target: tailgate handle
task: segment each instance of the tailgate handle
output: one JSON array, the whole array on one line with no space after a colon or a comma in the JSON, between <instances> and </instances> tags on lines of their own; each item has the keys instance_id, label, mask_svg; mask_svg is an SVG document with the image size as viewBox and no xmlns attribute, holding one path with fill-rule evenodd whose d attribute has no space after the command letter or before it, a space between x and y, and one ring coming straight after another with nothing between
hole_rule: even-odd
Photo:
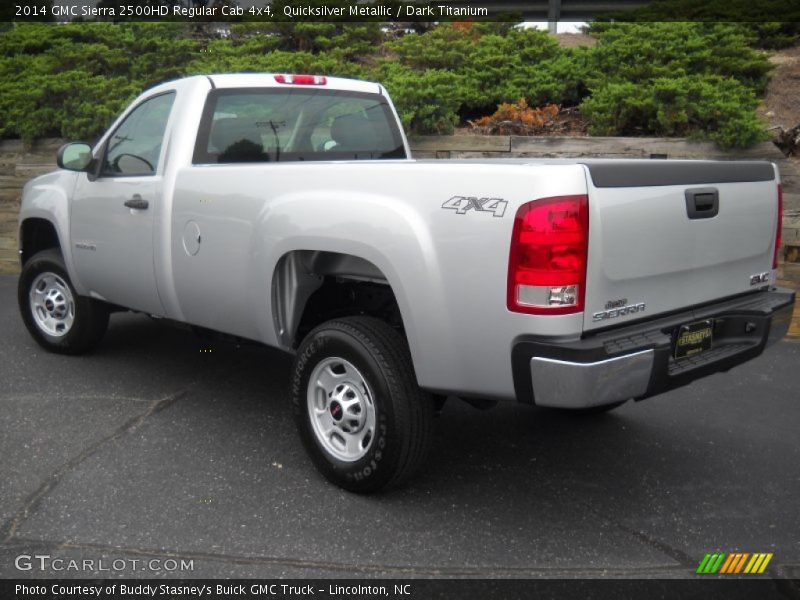
<instances>
[{"instance_id":1,"label":"tailgate handle","mask_svg":"<svg viewBox=\"0 0 800 600\"><path fill-rule=\"evenodd\" d=\"M686 208L689 219L702 219L715 217L719 211L719 194L717 188L695 188L685 190Z\"/></svg>"}]
</instances>

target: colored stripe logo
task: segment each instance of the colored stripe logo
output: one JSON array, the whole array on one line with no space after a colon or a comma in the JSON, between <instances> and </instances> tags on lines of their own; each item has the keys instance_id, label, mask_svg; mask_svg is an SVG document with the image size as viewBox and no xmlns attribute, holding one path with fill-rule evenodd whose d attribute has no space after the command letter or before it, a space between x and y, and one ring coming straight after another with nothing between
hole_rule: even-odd
<instances>
[{"instance_id":1,"label":"colored stripe logo","mask_svg":"<svg viewBox=\"0 0 800 600\"><path fill-rule=\"evenodd\" d=\"M706 553L699 565L696 574L763 574L767 566L773 557L773 553Z\"/></svg>"}]
</instances>

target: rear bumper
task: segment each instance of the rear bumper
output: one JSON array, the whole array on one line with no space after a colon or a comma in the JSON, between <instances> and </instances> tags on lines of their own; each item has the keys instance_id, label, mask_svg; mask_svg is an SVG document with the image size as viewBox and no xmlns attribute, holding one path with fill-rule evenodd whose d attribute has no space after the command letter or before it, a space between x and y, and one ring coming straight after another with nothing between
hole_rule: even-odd
<instances>
[{"instance_id":1,"label":"rear bumper","mask_svg":"<svg viewBox=\"0 0 800 600\"><path fill-rule=\"evenodd\" d=\"M590 334L579 340L560 342L523 337L515 340L512 350L512 365L516 393L519 401L544 406L579 409L633 399L644 399L687 384L697 379L716 372L728 370L761 354L766 347L784 337L790 325L795 295L792 290L774 289L760 292L638 323ZM680 325L704 319L714 319L714 344L712 348L696 356L677 360L673 358L674 333Z\"/></svg>"}]
</instances>

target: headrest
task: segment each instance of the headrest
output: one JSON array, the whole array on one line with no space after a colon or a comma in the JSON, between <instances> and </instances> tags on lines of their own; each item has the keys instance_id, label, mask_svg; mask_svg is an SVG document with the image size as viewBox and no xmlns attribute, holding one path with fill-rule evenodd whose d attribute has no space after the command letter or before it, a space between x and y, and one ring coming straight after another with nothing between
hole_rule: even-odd
<instances>
[{"instance_id":1,"label":"headrest","mask_svg":"<svg viewBox=\"0 0 800 600\"><path fill-rule=\"evenodd\" d=\"M368 120L363 116L356 114L339 116L333 121L330 131L331 137L337 144L334 150L340 149L355 150L370 150L375 144L375 136L372 128Z\"/></svg>"}]
</instances>

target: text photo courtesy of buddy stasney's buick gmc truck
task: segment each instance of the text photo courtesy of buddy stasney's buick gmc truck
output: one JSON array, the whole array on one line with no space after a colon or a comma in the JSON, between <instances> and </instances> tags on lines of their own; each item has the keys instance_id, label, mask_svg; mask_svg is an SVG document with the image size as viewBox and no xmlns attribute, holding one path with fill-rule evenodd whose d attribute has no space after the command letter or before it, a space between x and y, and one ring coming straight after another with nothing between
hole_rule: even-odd
<instances>
[{"instance_id":1,"label":"text photo courtesy of buddy stasney's buick gmc truck","mask_svg":"<svg viewBox=\"0 0 800 600\"><path fill-rule=\"evenodd\" d=\"M775 286L781 227L782 184L774 163L754 161L610 160L414 160L391 100L381 84L315 75L225 74L184 78L149 89L132 103L94 146L76 141L60 148L58 170L30 181L24 189L19 226L20 252L19 305L27 330L45 349L66 354L88 353L103 338L111 312L130 310L282 349L295 357L287 403L291 403L301 440L314 464L328 479L349 490L366 493L407 481L424 463L432 439L436 412L446 397L457 396L479 405L505 400L572 411L603 412L630 400L641 400L753 359L788 331L795 293Z\"/></svg>"}]
</instances>

